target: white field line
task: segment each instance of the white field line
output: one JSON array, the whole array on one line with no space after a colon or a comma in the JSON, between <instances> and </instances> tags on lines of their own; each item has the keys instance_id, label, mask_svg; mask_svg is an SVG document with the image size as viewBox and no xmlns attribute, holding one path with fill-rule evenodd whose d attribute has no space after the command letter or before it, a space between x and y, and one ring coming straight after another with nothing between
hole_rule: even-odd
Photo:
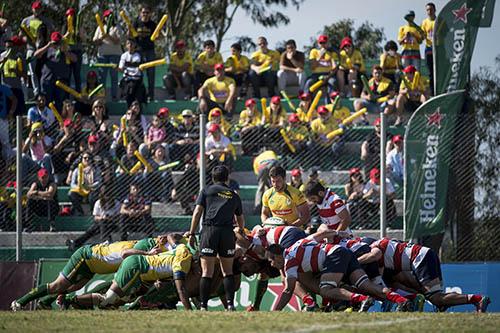
<instances>
[{"instance_id":1,"label":"white field line","mask_svg":"<svg viewBox=\"0 0 500 333\"><path fill-rule=\"evenodd\" d=\"M390 326L395 324L408 323L406 322L418 321L426 318L419 318L415 317L413 318L398 319L392 320L372 321L364 323L346 323L342 324L322 325L316 325L310 326L306 328L294 330L289 330L282 333L308 333L322 331L337 329L356 328L372 327L385 326Z\"/></svg>"}]
</instances>

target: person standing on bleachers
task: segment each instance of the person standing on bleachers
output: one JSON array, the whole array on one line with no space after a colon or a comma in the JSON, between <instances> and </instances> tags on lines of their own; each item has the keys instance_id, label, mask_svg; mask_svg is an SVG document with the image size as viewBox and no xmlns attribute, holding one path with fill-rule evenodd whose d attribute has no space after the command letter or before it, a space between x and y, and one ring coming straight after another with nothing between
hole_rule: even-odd
<instances>
[{"instance_id":1,"label":"person standing on bleachers","mask_svg":"<svg viewBox=\"0 0 500 333\"><path fill-rule=\"evenodd\" d=\"M420 63L421 59L420 50L420 45L425 38L425 33L419 26L414 23L415 16L415 12L411 9L404 17L407 23L399 28L398 37L398 41L402 48L402 63L404 68L411 65L420 70Z\"/></svg>"},{"instance_id":2,"label":"person standing on bleachers","mask_svg":"<svg viewBox=\"0 0 500 333\"><path fill-rule=\"evenodd\" d=\"M337 82L336 73L339 60L337 53L328 49L328 36L324 35L320 35L317 40L319 48L312 48L309 54L309 60L312 73L308 79L304 88L305 91L309 91L309 87L318 81L321 76L327 76L330 78L327 80L328 86L328 91L330 92L334 90L334 84Z\"/></svg>"},{"instance_id":3,"label":"person standing on bleachers","mask_svg":"<svg viewBox=\"0 0 500 333\"><path fill-rule=\"evenodd\" d=\"M123 201L120 210L120 221L121 239L122 241L127 240L132 231L145 233L147 237L151 237L154 230L154 223L151 214L151 201L143 196L141 190L139 183L132 183L130 186L130 190L128 196Z\"/></svg>"},{"instance_id":4,"label":"person standing on bleachers","mask_svg":"<svg viewBox=\"0 0 500 333\"><path fill-rule=\"evenodd\" d=\"M250 66L250 60L246 56L241 54L243 49L239 43L235 43L231 45L231 55L226 59L225 66L225 71L227 76L234 79L239 90L239 98L243 99L247 96L248 82L248 74Z\"/></svg>"},{"instance_id":5,"label":"person standing on bleachers","mask_svg":"<svg viewBox=\"0 0 500 333\"><path fill-rule=\"evenodd\" d=\"M297 50L296 42L292 38L285 43L286 50L280 55L280 63L279 70L277 73L278 91L286 90L287 86L295 85L299 87L299 90L302 90L304 86L306 80L306 76L304 71L305 61L305 56L303 52Z\"/></svg>"},{"instance_id":6,"label":"person standing on bleachers","mask_svg":"<svg viewBox=\"0 0 500 333\"><path fill-rule=\"evenodd\" d=\"M23 55L21 54L20 50L24 44L22 40L17 36L13 36L5 42L6 50L0 54L0 60L2 79L2 84L7 85L12 91L17 100L15 111L14 115L25 115L26 111L25 99L24 96L22 79L27 80L26 69L26 62Z\"/></svg>"},{"instance_id":7,"label":"person standing on bleachers","mask_svg":"<svg viewBox=\"0 0 500 333\"><path fill-rule=\"evenodd\" d=\"M433 42L434 28L436 17L436 7L434 3L430 2L426 4L426 12L428 17L423 20L421 25L421 29L425 32L425 58L429 74L430 79L431 95L433 95L434 87L434 82L433 51Z\"/></svg>"},{"instance_id":8,"label":"person standing on bleachers","mask_svg":"<svg viewBox=\"0 0 500 333\"><path fill-rule=\"evenodd\" d=\"M403 184L404 172L404 165L403 161L404 155L403 150L404 144L402 135L395 135L392 139L393 148L388 152L386 162L388 172L388 176L392 181L400 186L404 185Z\"/></svg>"},{"instance_id":9,"label":"person standing on bleachers","mask_svg":"<svg viewBox=\"0 0 500 333\"><path fill-rule=\"evenodd\" d=\"M275 96L276 76L276 72L278 69L280 58L280 54L278 51L269 49L267 39L261 36L256 40L260 50L255 51L251 56L251 63L250 67L249 78L253 88L253 97L261 99L260 87L264 86L268 88L267 96Z\"/></svg>"},{"instance_id":10,"label":"person standing on bleachers","mask_svg":"<svg viewBox=\"0 0 500 333\"><path fill-rule=\"evenodd\" d=\"M360 51L354 47L352 39L349 37L344 37L340 43L339 60L340 64L337 73L337 77L339 86L339 90L342 97L359 97L361 84L361 75L365 73L365 65L363 57Z\"/></svg>"},{"instance_id":11,"label":"person standing on bleachers","mask_svg":"<svg viewBox=\"0 0 500 333\"><path fill-rule=\"evenodd\" d=\"M12 91L9 87L3 84L0 84L0 147L1 149L0 156L3 160L7 161L14 155L13 151L11 147L11 143L9 133L9 120L14 116L17 102L17 100ZM10 101L10 109L8 107Z\"/></svg>"},{"instance_id":12,"label":"person standing on bleachers","mask_svg":"<svg viewBox=\"0 0 500 333\"><path fill-rule=\"evenodd\" d=\"M141 103L146 103L146 90L143 81L143 74L139 67L140 64L144 62L144 60L138 51L135 39L129 38L126 42L126 51L121 55L118 67L118 71L123 72L123 77L120 83L121 95L125 97L128 106L129 108L134 101Z\"/></svg>"},{"instance_id":13,"label":"person standing on bleachers","mask_svg":"<svg viewBox=\"0 0 500 333\"><path fill-rule=\"evenodd\" d=\"M167 99L176 99L175 88L182 88L184 91L184 99L188 100L192 98L194 93L193 90L194 75L193 60L190 52L186 50L186 42L183 40L179 40L175 42L175 51L171 54L170 59L169 70L170 72L163 77L165 87L167 91Z\"/></svg>"},{"instance_id":14,"label":"person standing on bleachers","mask_svg":"<svg viewBox=\"0 0 500 333\"><path fill-rule=\"evenodd\" d=\"M57 196L57 184L50 180L50 175L48 170L42 167L37 173L37 180L33 182L27 194L28 201L27 202L28 211L40 217L46 217L49 222L50 227L50 231L55 231L55 219L59 212L59 206ZM32 228L32 226L28 226L28 230Z\"/></svg>"}]
</instances>

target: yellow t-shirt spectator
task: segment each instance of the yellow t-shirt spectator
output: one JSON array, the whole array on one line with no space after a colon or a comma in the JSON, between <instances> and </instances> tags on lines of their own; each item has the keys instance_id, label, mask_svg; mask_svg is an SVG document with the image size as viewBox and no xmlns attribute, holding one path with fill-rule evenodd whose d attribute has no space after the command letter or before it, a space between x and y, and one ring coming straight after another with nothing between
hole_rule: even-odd
<instances>
[{"instance_id":1,"label":"yellow t-shirt spectator","mask_svg":"<svg viewBox=\"0 0 500 333\"><path fill-rule=\"evenodd\" d=\"M220 103L225 103L229 96L230 90L230 86L235 84L234 79L225 76L220 82L216 77L212 77L204 81L203 87L207 89L210 99L215 102Z\"/></svg>"},{"instance_id":2,"label":"yellow t-shirt spectator","mask_svg":"<svg viewBox=\"0 0 500 333\"><path fill-rule=\"evenodd\" d=\"M403 51L419 51L420 49L420 44L421 44L424 37L420 33L415 27L407 25L405 25L400 27L398 35L398 40L400 41L404 40L407 33L410 33L411 36L408 41L400 43Z\"/></svg>"},{"instance_id":3,"label":"yellow t-shirt spectator","mask_svg":"<svg viewBox=\"0 0 500 333\"><path fill-rule=\"evenodd\" d=\"M395 74L397 70L402 68L401 60L401 56L398 52L393 56L392 56L387 53L383 53L380 57L380 66L382 67L384 74Z\"/></svg>"},{"instance_id":4,"label":"yellow t-shirt spectator","mask_svg":"<svg viewBox=\"0 0 500 333\"><path fill-rule=\"evenodd\" d=\"M264 124L275 125L279 125L280 121L286 122L287 114L284 108L281 108L278 114L274 113L273 114L270 108L271 107L267 107L267 111L264 114Z\"/></svg>"},{"instance_id":5,"label":"yellow t-shirt spectator","mask_svg":"<svg viewBox=\"0 0 500 333\"><path fill-rule=\"evenodd\" d=\"M219 52L215 52L212 56L213 57L209 57L206 51L202 51L198 56L195 62L195 65L199 66L204 64L210 66L208 67L212 67L216 64L219 63L223 63L223 59L220 53Z\"/></svg>"},{"instance_id":6,"label":"yellow t-shirt spectator","mask_svg":"<svg viewBox=\"0 0 500 333\"><path fill-rule=\"evenodd\" d=\"M260 67L263 68L268 67L270 64L272 70L277 71L279 66L280 57L280 53L274 50L273 50L268 49L267 53L263 53L262 50L258 50L254 52L251 56L251 60L257 64L260 64Z\"/></svg>"},{"instance_id":7,"label":"yellow t-shirt spectator","mask_svg":"<svg viewBox=\"0 0 500 333\"><path fill-rule=\"evenodd\" d=\"M315 67L317 68L312 69L312 73L328 73L332 68L332 60L334 63L338 63L339 59L337 53L335 52L326 51L320 59L320 56L321 50L319 49L312 49L309 54L309 60L315 60L319 62L321 66Z\"/></svg>"},{"instance_id":8,"label":"yellow t-shirt spectator","mask_svg":"<svg viewBox=\"0 0 500 333\"><path fill-rule=\"evenodd\" d=\"M171 65L173 65L177 67L181 67L185 65L186 63L189 64L188 71L188 73L193 74L193 60L191 54L187 51L185 51L184 54L183 58L180 58L177 53L177 52L172 53L170 60Z\"/></svg>"},{"instance_id":9,"label":"yellow t-shirt spectator","mask_svg":"<svg viewBox=\"0 0 500 333\"><path fill-rule=\"evenodd\" d=\"M260 125L262 117L261 113L257 110L255 110L252 115L246 108L245 110L241 111L239 119L239 125L242 126L256 126Z\"/></svg>"},{"instance_id":10,"label":"yellow t-shirt spectator","mask_svg":"<svg viewBox=\"0 0 500 333\"><path fill-rule=\"evenodd\" d=\"M355 49L350 56L349 56L345 50L340 51L340 66L346 69L352 69L354 64L359 64L360 66L360 70L361 72L365 72L365 65L363 57L360 51L356 49Z\"/></svg>"},{"instance_id":11,"label":"yellow t-shirt spectator","mask_svg":"<svg viewBox=\"0 0 500 333\"><path fill-rule=\"evenodd\" d=\"M250 64L248 57L241 55L239 59L234 55L230 55L226 60L225 65L226 68L231 67L232 69L233 70L229 73L239 74L247 72L249 70Z\"/></svg>"},{"instance_id":12,"label":"yellow t-shirt spectator","mask_svg":"<svg viewBox=\"0 0 500 333\"><path fill-rule=\"evenodd\" d=\"M338 124L340 123L346 118L350 116L350 111L348 107L342 106L341 107L334 110L333 109L333 104L328 104L324 106L332 113L331 119L332 117Z\"/></svg>"},{"instance_id":13,"label":"yellow t-shirt spectator","mask_svg":"<svg viewBox=\"0 0 500 333\"><path fill-rule=\"evenodd\" d=\"M425 38L426 46L427 47L432 47L432 45L434 30L435 20L431 20L430 18L427 18L422 21L421 28L426 34Z\"/></svg>"},{"instance_id":14,"label":"yellow t-shirt spectator","mask_svg":"<svg viewBox=\"0 0 500 333\"><path fill-rule=\"evenodd\" d=\"M306 126L302 125L298 125L294 127L290 126L287 127L286 132L290 140L294 142L299 142L306 141L309 137L309 132Z\"/></svg>"},{"instance_id":15,"label":"yellow t-shirt spectator","mask_svg":"<svg viewBox=\"0 0 500 333\"><path fill-rule=\"evenodd\" d=\"M383 96L387 95L392 84L392 81L389 79L383 76L378 84L376 91L376 94ZM375 80L373 77L368 81L370 88L375 85Z\"/></svg>"},{"instance_id":16,"label":"yellow t-shirt spectator","mask_svg":"<svg viewBox=\"0 0 500 333\"><path fill-rule=\"evenodd\" d=\"M429 82L428 78L420 76L420 78L417 83L415 89L411 89L411 87L407 87L406 83L405 82L407 79L411 85L412 84L413 84L411 80L408 80L408 78L405 74L405 76L406 80L402 80L400 86L400 90L403 89L408 88L413 91L418 91L423 94L426 90L429 84Z\"/></svg>"},{"instance_id":17,"label":"yellow t-shirt spectator","mask_svg":"<svg viewBox=\"0 0 500 333\"><path fill-rule=\"evenodd\" d=\"M299 217L297 207L307 202L303 194L297 189L287 184L283 192L276 191L273 187L267 190L262 197L262 206L270 209L273 217L279 217L289 224L295 222Z\"/></svg>"}]
</instances>

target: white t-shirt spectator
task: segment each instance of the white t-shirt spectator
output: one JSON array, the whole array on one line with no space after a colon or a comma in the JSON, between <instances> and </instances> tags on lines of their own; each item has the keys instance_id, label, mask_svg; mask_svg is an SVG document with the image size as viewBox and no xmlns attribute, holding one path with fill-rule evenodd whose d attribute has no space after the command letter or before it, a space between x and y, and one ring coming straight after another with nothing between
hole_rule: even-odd
<instances>
[{"instance_id":1,"label":"white t-shirt spectator","mask_svg":"<svg viewBox=\"0 0 500 333\"><path fill-rule=\"evenodd\" d=\"M374 191L373 194L368 198L367 199L369 202L376 203L380 202L380 185L370 181L365 184L365 186L363 190L363 194L364 194L368 193L373 187ZM389 195L395 193L395 189L393 185L390 180L386 177L386 194Z\"/></svg>"},{"instance_id":2,"label":"white t-shirt spectator","mask_svg":"<svg viewBox=\"0 0 500 333\"><path fill-rule=\"evenodd\" d=\"M139 66L142 62L142 58L139 52L136 52L131 54L127 51L121 55L119 65L120 69L124 70L124 77L134 80L138 80L142 79L142 71L139 70Z\"/></svg>"},{"instance_id":3,"label":"white t-shirt spectator","mask_svg":"<svg viewBox=\"0 0 500 333\"><path fill-rule=\"evenodd\" d=\"M206 140L205 143L205 148L207 152L213 149L224 149L228 147L231 142L231 140L227 137L222 134L220 134L220 140L218 141L215 140L213 135L209 135Z\"/></svg>"},{"instance_id":4,"label":"white t-shirt spectator","mask_svg":"<svg viewBox=\"0 0 500 333\"><path fill-rule=\"evenodd\" d=\"M99 45L98 50L98 56L113 55L122 55L122 49L120 43L121 42L115 43L109 38L104 38L101 45ZM117 25L109 29L108 35L115 38L122 38L122 32ZM98 26L92 39L95 41L103 37L103 34Z\"/></svg>"},{"instance_id":5,"label":"white t-shirt spectator","mask_svg":"<svg viewBox=\"0 0 500 333\"><path fill-rule=\"evenodd\" d=\"M391 178L395 181L399 183L403 183L404 169L403 156L403 152L397 150L397 149L393 149L388 153L386 162Z\"/></svg>"},{"instance_id":6,"label":"white t-shirt spectator","mask_svg":"<svg viewBox=\"0 0 500 333\"><path fill-rule=\"evenodd\" d=\"M96 217L106 218L118 216L120 211L121 206L119 201L115 199L113 203L110 208L106 209L103 208L101 204L101 200L100 199L96 201L96 202L93 209L93 216Z\"/></svg>"}]
</instances>

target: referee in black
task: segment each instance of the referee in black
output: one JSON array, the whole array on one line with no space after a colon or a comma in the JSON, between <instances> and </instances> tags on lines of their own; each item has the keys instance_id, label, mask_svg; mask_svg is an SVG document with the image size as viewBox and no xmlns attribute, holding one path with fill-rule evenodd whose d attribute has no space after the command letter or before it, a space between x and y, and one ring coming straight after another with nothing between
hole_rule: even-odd
<instances>
[{"instance_id":1,"label":"referee in black","mask_svg":"<svg viewBox=\"0 0 500 333\"><path fill-rule=\"evenodd\" d=\"M189 235L189 243L194 246L196 233L201 217L203 216L200 244L202 275L200 283L201 310L207 310L207 304L209 299L213 273L216 262L216 255L219 259L221 268L224 277L223 282L229 311L235 311L234 304L235 285L232 268L235 249L234 218L236 216L237 226L243 229L244 223L241 200L238 194L228 187L229 171L227 167L221 165L213 168L212 173L213 184L200 192L193 215Z\"/></svg>"}]
</instances>

